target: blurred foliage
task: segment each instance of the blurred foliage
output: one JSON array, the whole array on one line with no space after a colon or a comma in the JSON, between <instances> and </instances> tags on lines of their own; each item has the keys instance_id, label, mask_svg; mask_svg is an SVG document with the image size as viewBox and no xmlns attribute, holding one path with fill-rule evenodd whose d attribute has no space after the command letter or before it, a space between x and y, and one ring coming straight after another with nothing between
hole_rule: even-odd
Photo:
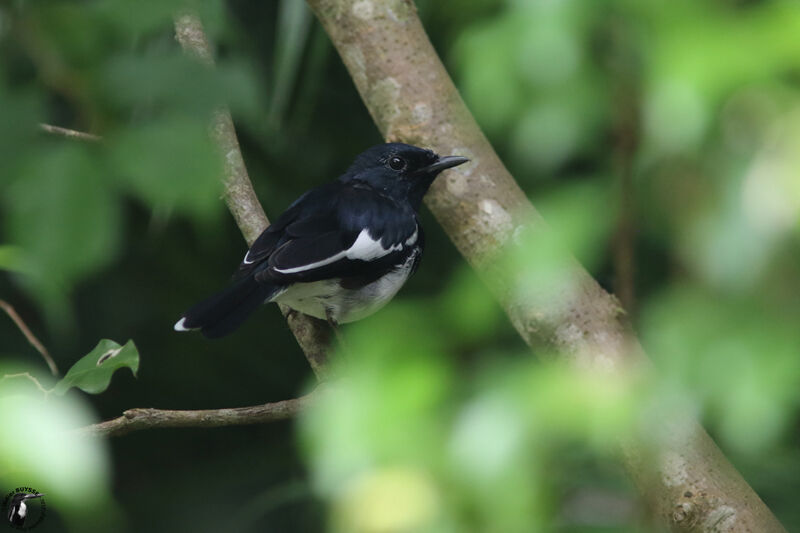
<instances>
[{"instance_id":1,"label":"blurred foliage","mask_svg":"<svg viewBox=\"0 0 800 533\"><path fill-rule=\"evenodd\" d=\"M311 462L314 487L322 497L332 502L330 528L335 531L524 531L548 529L560 520L553 493L565 486L550 479L547 470L557 463L562 450L571 445L587 448L604 459L613 458L619 440L630 433L634 420L637 395L633 382L618 377L600 381L590 374L578 374L562 366L542 366L516 352L511 359L491 354L471 371L459 371L452 365L460 350L456 340L463 330L453 330L446 313L431 301L428 305L398 304L367 323L355 325L349 332L347 348L336 358L346 379L331 386L303 419L301 429ZM489 293L473 291L473 305L491 307ZM414 330L414 348L395 340ZM445 289L445 293L464 290L459 281Z\"/></svg>"},{"instance_id":2,"label":"blurred foliage","mask_svg":"<svg viewBox=\"0 0 800 533\"><path fill-rule=\"evenodd\" d=\"M0 482L18 486L23 479L29 485L47 487L47 499L64 511L63 517L74 530L101 530L119 527L120 518L115 508L115 504L108 496L110 462L105 444L98 439L86 438L75 433L73 429L93 423L90 406L83 399L65 395L73 386L91 394L97 394L106 390L115 371L121 368L129 367L135 376L138 370L139 354L132 340L122 346L112 340L102 339L92 351L72 365L63 378L50 387L45 385L29 372L15 372L5 365L0 363L0 418L4 424L0 439Z\"/></svg>"},{"instance_id":3,"label":"blurred foliage","mask_svg":"<svg viewBox=\"0 0 800 533\"><path fill-rule=\"evenodd\" d=\"M69 525L71 530L102 530L113 527L119 518L109 492L111 463L107 443L97 439L87 439L72 432L74 428L94 422L88 402L76 396L45 395L26 379L7 377L0 382L0 413L4 426L0 434L0 480L6 493L18 486L42 487L51 509L58 509L49 528L61 522ZM8 365L1 365L0 375L9 375Z\"/></svg>"},{"instance_id":4,"label":"blurred foliage","mask_svg":"<svg viewBox=\"0 0 800 533\"><path fill-rule=\"evenodd\" d=\"M172 14L185 2L100 0L0 3L0 296L14 305L64 368L104 338L135 339L142 365L136 381L123 371L100 396L42 394L26 377L0 380L0 488L30 485L48 494L47 530L256 531L638 531L654 527L617 463L617 442L628 435L664 433L659 423L676 410L698 416L737 467L790 531L799 527L800 457L797 447L800 398L800 105L800 10L792 0L471 0L418 0L419 14L469 106L508 166L554 231L517 237L522 246L497 267L513 269L518 299L570 294L564 251L570 251L609 291L614 291L615 248L632 250L636 306L626 311L655 367L656 375L594 375L532 358L487 290L468 269L427 212L422 214L428 243L422 268L393 304L371 318L343 329L347 346L335 359L346 377L298 422L210 431L146 431L106 442L76 438L68 430L140 405L190 409L263 403L297 395L312 379L296 344L274 308L259 314L235 335L215 343L171 332L178 313L225 282L245 247L220 198L221 158L208 137L209 116L224 103L233 113L250 174L268 213L274 217L304 190L331 179L379 136L323 31L302 2L192 1L217 47L217 67L209 70L184 55L172 35ZM50 389L45 367L9 319L0 321L0 376L29 372ZM37 128L43 122L95 133L102 142L84 142L46 134ZM620 168L630 168L632 202L623 202ZM626 213L633 221L632 239L620 240L617 224Z\"/></svg>"}]
</instances>

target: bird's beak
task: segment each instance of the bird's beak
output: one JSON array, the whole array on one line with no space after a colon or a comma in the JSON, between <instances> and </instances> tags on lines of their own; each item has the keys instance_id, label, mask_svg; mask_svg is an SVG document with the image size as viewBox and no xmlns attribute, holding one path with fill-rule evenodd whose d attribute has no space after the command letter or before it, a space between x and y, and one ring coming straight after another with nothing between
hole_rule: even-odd
<instances>
[{"instance_id":1,"label":"bird's beak","mask_svg":"<svg viewBox=\"0 0 800 533\"><path fill-rule=\"evenodd\" d=\"M34 494L29 494L24 497L25 500L30 499L38 498L44 495L43 493L38 493Z\"/></svg>"},{"instance_id":2,"label":"bird's beak","mask_svg":"<svg viewBox=\"0 0 800 533\"><path fill-rule=\"evenodd\" d=\"M435 174L444 170L460 165L469 161L468 158L460 156L446 156L444 157L440 157L437 161L426 167L420 169L419 173L430 174Z\"/></svg>"}]
</instances>

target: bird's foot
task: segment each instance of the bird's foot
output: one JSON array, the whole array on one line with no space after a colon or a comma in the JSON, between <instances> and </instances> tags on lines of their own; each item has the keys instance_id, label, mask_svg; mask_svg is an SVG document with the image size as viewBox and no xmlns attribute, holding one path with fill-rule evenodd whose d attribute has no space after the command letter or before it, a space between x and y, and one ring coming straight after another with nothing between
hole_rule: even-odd
<instances>
[{"instance_id":1,"label":"bird's foot","mask_svg":"<svg viewBox=\"0 0 800 533\"><path fill-rule=\"evenodd\" d=\"M347 345L342 334L337 321L333 317L333 310L329 308L326 308L325 313L327 322L330 326L334 332L338 343L343 352L348 352Z\"/></svg>"}]
</instances>

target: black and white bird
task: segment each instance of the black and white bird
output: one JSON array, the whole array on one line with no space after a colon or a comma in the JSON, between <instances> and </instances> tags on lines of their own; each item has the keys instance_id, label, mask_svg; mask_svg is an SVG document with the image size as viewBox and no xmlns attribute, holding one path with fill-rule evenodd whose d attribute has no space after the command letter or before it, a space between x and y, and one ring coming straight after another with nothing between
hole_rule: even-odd
<instances>
[{"instance_id":1,"label":"black and white bird","mask_svg":"<svg viewBox=\"0 0 800 533\"><path fill-rule=\"evenodd\" d=\"M8 521L14 526L23 526L27 515L27 507L26 500L35 498L39 498L44 495L41 493L17 493L12 496L9 507L8 516Z\"/></svg>"},{"instance_id":2,"label":"black and white bird","mask_svg":"<svg viewBox=\"0 0 800 533\"><path fill-rule=\"evenodd\" d=\"M358 156L348 170L334 182L312 189L301 196L258 237L243 259L230 287L190 308L173 327L177 331L201 330L206 337L213 338L230 334L263 302L278 302L311 316L327 320L333 325L355 321L374 313L392 298L418 266L424 246L424 237L418 214L423 197L440 172L467 162L467 158L459 156L440 157L430 150L399 143L387 143L370 148Z\"/></svg>"}]
</instances>

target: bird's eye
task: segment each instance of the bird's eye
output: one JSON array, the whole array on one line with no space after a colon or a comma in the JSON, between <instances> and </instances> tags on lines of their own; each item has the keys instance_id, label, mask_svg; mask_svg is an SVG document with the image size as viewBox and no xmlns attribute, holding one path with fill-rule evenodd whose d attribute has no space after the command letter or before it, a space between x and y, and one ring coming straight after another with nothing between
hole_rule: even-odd
<instances>
[{"instance_id":1,"label":"bird's eye","mask_svg":"<svg viewBox=\"0 0 800 533\"><path fill-rule=\"evenodd\" d=\"M389 166L393 169L398 171L403 169L406 165L406 161L402 158L397 156L394 156L389 159Z\"/></svg>"}]
</instances>

